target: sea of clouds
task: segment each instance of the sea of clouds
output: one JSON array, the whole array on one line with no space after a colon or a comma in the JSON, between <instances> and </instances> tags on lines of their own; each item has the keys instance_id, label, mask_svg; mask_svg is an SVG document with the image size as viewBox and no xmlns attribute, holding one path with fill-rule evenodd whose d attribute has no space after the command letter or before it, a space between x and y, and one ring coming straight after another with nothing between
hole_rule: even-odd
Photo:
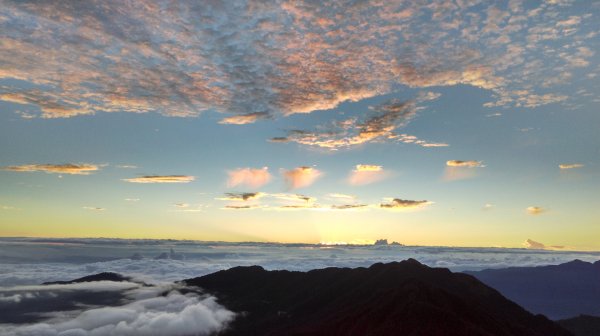
<instances>
[{"instance_id":1,"label":"sea of clouds","mask_svg":"<svg viewBox=\"0 0 600 336\"><path fill-rule=\"evenodd\" d=\"M18 336L165 335L209 335L226 328L235 317L235 313L220 305L215 297L203 293L197 289L191 290L173 282L207 274L237 266L260 265L269 270L279 269L303 271L327 267L366 267L378 262L390 262L413 258L431 267L445 267L454 271L475 270L516 266L531 266L557 264L577 259L588 261L600 260L600 252L583 252L493 248L420 247L391 245L374 246L332 246L301 244L237 243L158 240L0 238L0 309L14 314L0 320L0 335ZM114 272L130 277L130 281L40 285L44 282L74 279L99 272ZM30 315L23 319L18 319L21 310ZM62 303L62 308L53 309L53 303Z\"/></svg>"},{"instance_id":2,"label":"sea of clouds","mask_svg":"<svg viewBox=\"0 0 600 336\"><path fill-rule=\"evenodd\" d=\"M148 283L165 283L204 275L236 266L260 265L269 270L279 269L303 271L327 267L366 267L378 262L390 262L413 258L431 267L446 267L453 271L476 270L517 266L531 266L557 264L577 259L588 261L600 260L600 252L585 252L489 248L418 247L412 246L326 246L302 244L230 243L187 241L155 240L84 239L60 239L2 238L0 242L0 286L35 285L45 282L71 279L102 272L113 272L143 280Z\"/></svg>"}]
</instances>

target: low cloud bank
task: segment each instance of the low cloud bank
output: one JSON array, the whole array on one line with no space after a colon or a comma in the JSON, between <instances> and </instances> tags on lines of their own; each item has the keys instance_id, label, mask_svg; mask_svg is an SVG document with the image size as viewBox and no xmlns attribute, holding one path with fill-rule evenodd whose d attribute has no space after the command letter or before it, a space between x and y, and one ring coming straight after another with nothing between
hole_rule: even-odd
<instances>
[{"instance_id":1,"label":"low cloud bank","mask_svg":"<svg viewBox=\"0 0 600 336\"><path fill-rule=\"evenodd\" d=\"M236 315L217 303L215 297L209 296L200 296L192 293L182 294L174 288L159 287L141 287L130 290L126 295L135 301L120 306L104 307L75 312L55 312L48 314L49 318L42 323L22 325L8 325L0 326L0 334L10 336L89 336L112 335L153 335L162 336L207 335L224 330ZM48 287L52 290L76 290L81 286L66 285L58 289L54 287ZM93 287L94 283L85 284L86 289ZM107 284L101 284L104 290Z\"/></svg>"}]
</instances>

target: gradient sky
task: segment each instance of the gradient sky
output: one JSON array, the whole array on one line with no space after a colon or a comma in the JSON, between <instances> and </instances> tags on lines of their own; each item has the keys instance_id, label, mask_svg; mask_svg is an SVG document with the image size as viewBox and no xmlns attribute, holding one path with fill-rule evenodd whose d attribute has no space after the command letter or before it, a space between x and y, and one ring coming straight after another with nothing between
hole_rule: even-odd
<instances>
[{"instance_id":1,"label":"gradient sky","mask_svg":"<svg viewBox=\"0 0 600 336\"><path fill-rule=\"evenodd\" d=\"M0 236L164 238L236 241L323 242L370 243L379 238L420 245L527 247L600 250L600 70L599 61L600 2L591 1L339 1L323 4L319 1L131 1L1 1L0 13Z\"/></svg>"}]
</instances>

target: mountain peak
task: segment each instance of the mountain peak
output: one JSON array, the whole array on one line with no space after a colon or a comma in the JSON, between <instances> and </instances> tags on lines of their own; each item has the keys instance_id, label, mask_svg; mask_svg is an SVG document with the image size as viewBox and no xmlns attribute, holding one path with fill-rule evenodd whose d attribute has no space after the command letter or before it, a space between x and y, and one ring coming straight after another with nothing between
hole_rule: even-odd
<instances>
[{"instance_id":1,"label":"mountain peak","mask_svg":"<svg viewBox=\"0 0 600 336\"><path fill-rule=\"evenodd\" d=\"M522 336L568 335L570 334L542 316L534 316L469 275L453 273L446 269L431 268L412 258L404 261L385 264L378 263L366 268L329 268L313 270L308 272L268 271L258 266L238 267L183 281L187 285L196 286L213 295L230 310L243 312L224 335L245 335L252 334L275 335L395 335L402 329L402 334L445 335L501 335Z\"/></svg>"}]
</instances>

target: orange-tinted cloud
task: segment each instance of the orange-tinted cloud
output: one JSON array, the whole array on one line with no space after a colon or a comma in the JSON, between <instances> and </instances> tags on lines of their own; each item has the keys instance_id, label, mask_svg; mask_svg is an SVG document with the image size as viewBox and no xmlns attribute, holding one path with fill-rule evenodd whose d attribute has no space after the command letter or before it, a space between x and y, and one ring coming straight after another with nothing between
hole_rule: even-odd
<instances>
[{"instance_id":1,"label":"orange-tinted cloud","mask_svg":"<svg viewBox=\"0 0 600 336\"><path fill-rule=\"evenodd\" d=\"M519 5L501 9L494 3L481 4L482 15L472 10L472 6L441 1L424 5L419 2L379 2L364 6L353 3L290 1L257 4L234 1L230 7L181 0L176 7L161 0L156 2L116 3L88 2L72 7L59 1L33 4L11 0L3 3L3 15L0 20L0 79L15 79L28 84L8 83L0 93L0 99L37 108L43 117L52 118L110 112L148 113L155 112L170 116L195 116L203 111L212 110L239 115L225 118L222 122L240 124L252 122L265 116L286 115L333 108L346 101L356 101L389 93L401 85L419 88L465 84L489 90L494 94L494 106L511 105L529 107L567 100L567 94L536 92L555 72L547 72L546 64L553 64L556 71L561 73L573 68L593 66L593 51L585 46L588 32L580 27L594 19L571 10L570 6L545 1L526 9ZM556 53L545 53L548 41L560 41L565 47ZM181 17L205 18L201 20L182 20ZM585 3L579 12L592 10ZM245 15L238 15L243 6ZM527 61L542 58L541 62Z\"/></svg>"},{"instance_id":2,"label":"orange-tinted cloud","mask_svg":"<svg viewBox=\"0 0 600 336\"><path fill-rule=\"evenodd\" d=\"M469 160L471 161L455 160L450 160L446 162L446 165L450 167L464 167L469 168L484 167L481 161L477 161Z\"/></svg>"},{"instance_id":3,"label":"orange-tinted cloud","mask_svg":"<svg viewBox=\"0 0 600 336\"><path fill-rule=\"evenodd\" d=\"M19 172L41 172L62 174L83 175L88 175L94 172L99 170L101 166L99 165L84 163L77 164L36 164L13 166L2 167L2 170L12 171Z\"/></svg>"},{"instance_id":4,"label":"orange-tinted cloud","mask_svg":"<svg viewBox=\"0 0 600 336\"><path fill-rule=\"evenodd\" d=\"M374 165L370 165L358 164L354 170L352 170L347 180L349 184L357 186L360 185L364 185L374 183L382 180L389 176L388 172L384 170L382 166Z\"/></svg>"},{"instance_id":5,"label":"orange-tinted cloud","mask_svg":"<svg viewBox=\"0 0 600 336\"><path fill-rule=\"evenodd\" d=\"M149 175L135 178L123 179L123 181L134 183L187 183L191 182L195 180L195 176L181 175Z\"/></svg>"},{"instance_id":6,"label":"orange-tinted cloud","mask_svg":"<svg viewBox=\"0 0 600 336\"><path fill-rule=\"evenodd\" d=\"M585 167L583 166L585 165L577 163L573 163L571 164L560 164L559 167L562 170L573 169Z\"/></svg>"},{"instance_id":7,"label":"orange-tinted cloud","mask_svg":"<svg viewBox=\"0 0 600 336\"><path fill-rule=\"evenodd\" d=\"M529 214L534 215L538 215L543 213L547 210L543 208L538 206L530 206L526 208L526 212Z\"/></svg>"},{"instance_id":8,"label":"orange-tinted cloud","mask_svg":"<svg viewBox=\"0 0 600 336\"><path fill-rule=\"evenodd\" d=\"M303 167L298 167L291 170L282 170L282 174L287 184L288 188L293 189L301 188L309 186L313 184L318 178L322 176L322 172L317 169L312 167L302 166Z\"/></svg>"},{"instance_id":9,"label":"orange-tinted cloud","mask_svg":"<svg viewBox=\"0 0 600 336\"><path fill-rule=\"evenodd\" d=\"M420 108L417 104L433 99L439 95L427 93L419 95L415 100L401 101L397 99L392 99L378 105L370 107L368 112L363 114L362 118L351 118L335 122L329 125L321 125L316 131L300 130L290 130L285 137L274 137L270 141L279 143L290 142L295 142L302 145L313 146L331 150L335 150L352 147L372 142L378 142L393 141L416 144L425 147L444 147L449 145L442 143L431 143L406 134L395 134L395 130L406 125L417 113Z\"/></svg>"},{"instance_id":10,"label":"orange-tinted cloud","mask_svg":"<svg viewBox=\"0 0 600 336\"><path fill-rule=\"evenodd\" d=\"M229 177L227 183L227 187L235 187L241 185L247 186L253 188L257 188L262 186L268 183L271 179L271 175L268 170L268 167L264 167L259 169L253 168L239 168L228 172Z\"/></svg>"},{"instance_id":11,"label":"orange-tinted cloud","mask_svg":"<svg viewBox=\"0 0 600 336\"><path fill-rule=\"evenodd\" d=\"M251 113L233 116L227 117L222 119L219 123L222 124L228 124L241 125L254 123L258 120L268 118L269 114L265 112L254 112L256 113Z\"/></svg>"}]
</instances>

